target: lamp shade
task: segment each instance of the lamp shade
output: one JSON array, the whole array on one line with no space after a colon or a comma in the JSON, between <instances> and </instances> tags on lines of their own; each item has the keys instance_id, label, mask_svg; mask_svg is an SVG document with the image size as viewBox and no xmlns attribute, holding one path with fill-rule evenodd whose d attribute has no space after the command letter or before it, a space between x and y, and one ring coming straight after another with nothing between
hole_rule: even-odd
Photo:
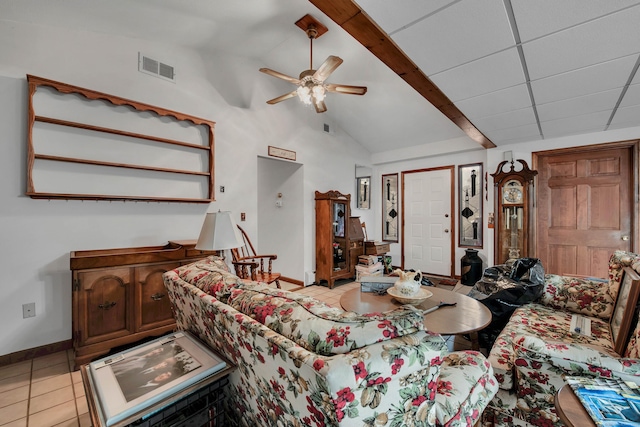
<instances>
[{"instance_id":1,"label":"lamp shade","mask_svg":"<svg viewBox=\"0 0 640 427\"><path fill-rule=\"evenodd\" d=\"M201 250L222 250L235 248L245 245L239 231L229 211L217 212L211 212L207 213L195 248Z\"/></svg>"}]
</instances>

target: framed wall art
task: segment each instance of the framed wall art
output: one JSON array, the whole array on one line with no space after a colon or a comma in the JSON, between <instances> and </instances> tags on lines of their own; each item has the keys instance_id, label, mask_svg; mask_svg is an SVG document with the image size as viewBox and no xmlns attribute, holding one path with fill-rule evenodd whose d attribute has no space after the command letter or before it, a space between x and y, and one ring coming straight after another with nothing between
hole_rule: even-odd
<instances>
[{"instance_id":1,"label":"framed wall art","mask_svg":"<svg viewBox=\"0 0 640 427\"><path fill-rule=\"evenodd\" d=\"M398 242L399 229L398 224L399 211L398 198L398 173L394 174L390 174L382 175L382 206L383 210L382 227L382 241Z\"/></svg>"},{"instance_id":2,"label":"framed wall art","mask_svg":"<svg viewBox=\"0 0 640 427\"><path fill-rule=\"evenodd\" d=\"M636 272L631 267L624 267L624 272L617 295L612 315L610 319L610 330L614 348L617 353L622 355L627 345L630 331L640 292L640 278Z\"/></svg>"},{"instance_id":3,"label":"framed wall art","mask_svg":"<svg viewBox=\"0 0 640 427\"><path fill-rule=\"evenodd\" d=\"M458 166L458 174L459 214L458 218L459 230L459 247L483 247L483 186L482 182L483 172L481 163Z\"/></svg>"},{"instance_id":4,"label":"framed wall art","mask_svg":"<svg viewBox=\"0 0 640 427\"><path fill-rule=\"evenodd\" d=\"M371 177L360 177L356 179L357 183L357 203L356 207L360 209L370 209L370 199Z\"/></svg>"}]
</instances>

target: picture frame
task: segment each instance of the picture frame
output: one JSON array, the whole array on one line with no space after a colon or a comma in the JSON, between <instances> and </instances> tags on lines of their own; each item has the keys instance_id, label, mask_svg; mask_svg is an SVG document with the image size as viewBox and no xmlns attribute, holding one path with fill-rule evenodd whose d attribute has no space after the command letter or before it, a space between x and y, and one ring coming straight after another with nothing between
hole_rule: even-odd
<instances>
[{"instance_id":1,"label":"picture frame","mask_svg":"<svg viewBox=\"0 0 640 427\"><path fill-rule=\"evenodd\" d=\"M631 267L624 267L624 271L623 275L615 302L613 312L609 323L614 351L619 354L623 354L628 342L629 334L635 315L636 307L640 293L640 277Z\"/></svg>"},{"instance_id":2,"label":"picture frame","mask_svg":"<svg viewBox=\"0 0 640 427\"><path fill-rule=\"evenodd\" d=\"M356 180L357 197L356 200L356 207L360 209L370 209L371 177L357 177Z\"/></svg>"},{"instance_id":3,"label":"picture frame","mask_svg":"<svg viewBox=\"0 0 640 427\"><path fill-rule=\"evenodd\" d=\"M87 374L91 387L95 391L94 398L101 424L108 427L114 426L132 416L141 413L177 393L201 381L226 367L226 362L217 356L188 332L177 332L156 339L116 354L91 362L87 368Z\"/></svg>"},{"instance_id":4,"label":"picture frame","mask_svg":"<svg viewBox=\"0 0 640 427\"><path fill-rule=\"evenodd\" d=\"M398 191L398 174L382 174L382 240L390 242L398 242L399 238L399 231L398 222L399 214Z\"/></svg>"},{"instance_id":5,"label":"picture frame","mask_svg":"<svg viewBox=\"0 0 640 427\"><path fill-rule=\"evenodd\" d=\"M466 247L483 248L483 175L483 167L482 163L476 163L472 164L458 165L458 193L459 197L458 210L458 225L459 247Z\"/></svg>"}]
</instances>

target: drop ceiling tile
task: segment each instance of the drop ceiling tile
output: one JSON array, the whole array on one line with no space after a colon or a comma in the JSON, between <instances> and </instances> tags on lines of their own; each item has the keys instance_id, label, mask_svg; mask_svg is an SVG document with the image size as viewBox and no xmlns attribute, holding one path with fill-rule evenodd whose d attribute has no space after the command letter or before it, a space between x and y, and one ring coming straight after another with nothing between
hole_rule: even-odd
<instances>
[{"instance_id":1,"label":"drop ceiling tile","mask_svg":"<svg viewBox=\"0 0 640 427\"><path fill-rule=\"evenodd\" d=\"M536 105L540 121L548 121L567 117L576 116L603 111L612 111L618 101L622 88L574 98L549 103Z\"/></svg>"},{"instance_id":2,"label":"drop ceiling tile","mask_svg":"<svg viewBox=\"0 0 640 427\"><path fill-rule=\"evenodd\" d=\"M522 126L486 132L486 135L493 141L497 144L501 142L511 141L517 139L529 139L534 138L539 135L539 130L537 124L530 124Z\"/></svg>"},{"instance_id":3,"label":"drop ceiling tile","mask_svg":"<svg viewBox=\"0 0 640 427\"><path fill-rule=\"evenodd\" d=\"M525 83L524 75L516 48L515 47L452 69L429 77L454 103L459 101Z\"/></svg>"},{"instance_id":4,"label":"drop ceiling tile","mask_svg":"<svg viewBox=\"0 0 640 427\"><path fill-rule=\"evenodd\" d=\"M471 119L474 124L475 125L484 132L490 132L490 131L506 129L514 127L519 127L531 124L536 124L535 114L532 107L525 108L478 119Z\"/></svg>"},{"instance_id":5,"label":"drop ceiling tile","mask_svg":"<svg viewBox=\"0 0 640 427\"><path fill-rule=\"evenodd\" d=\"M629 77L638 55L630 55L621 58L572 71L537 80L531 82L532 89L536 103L541 104L585 95L596 92L600 92L624 86Z\"/></svg>"},{"instance_id":6,"label":"drop ceiling tile","mask_svg":"<svg viewBox=\"0 0 640 427\"><path fill-rule=\"evenodd\" d=\"M528 90L526 84L520 84L515 86L459 101L454 104L469 118L480 118L494 115L531 106L531 102Z\"/></svg>"},{"instance_id":7,"label":"drop ceiling tile","mask_svg":"<svg viewBox=\"0 0 640 427\"><path fill-rule=\"evenodd\" d=\"M389 34L407 25L423 18L446 6L456 2L451 0L433 0L426 2L422 0L403 0L401 7L396 3L385 0L359 0L358 4L383 30Z\"/></svg>"},{"instance_id":8,"label":"drop ceiling tile","mask_svg":"<svg viewBox=\"0 0 640 427\"><path fill-rule=\"evenodd\" d=\"M640 126L640 105L635 105L629 107L619 108L613 118L611 123L610 128L620 128L627 127Z\"/></svg>"},{"instance_id":9,"label":"drop ceiling tile","mask_svg":"<svg viewBox=\"0 0 640 427\"><path fill-rule=\"evenodd\" d=\"M405 29L394 34L392 38L400 47L428 76L488 55L515 45L508 19L502 0L486 0L481 2L473 1L463 1L455 4Z\"/></svg>"},{"instance_id":10,"label":"drop ceiling tile","mask_svg":"<svg viewBox=\"0 0 640 427\"><path fill-rule=\"evenodd\" d=\"M542 130L545 138L555 137L559 136L592 132L597 131L603 131L609 118L611 111L602 111L600 112L542 122L541 123Z\"/></svg>"},{"instance_id":11,"label":"drop ceiling tile","mask_svg":"<svg viewBox=\"0 0 640 427\"><path fill-rule=\"evenodd\" d=\"M621 108L638 105L640 104L640 83L636 84L633 84L629 86L620 104Z\"/></svg>"},{"instance_id":12,"label":"drop ceiling tile","mask_svg":"<svg viewBox=\"0 0 640 427\"><path fill-rule=\"evenodd\" d=\"M640 44L640 32L637 24L640 20L640 7L634 7L621 12L596 20L522 45L531 79L533 80L561 73L636 53Z\"/></svg>"},{"instance_id":13,"label":"drop ceiling tile","mask_svg":"<svg viewBox=\"0 0 640 427\"><path fill-rule=\"evenodd\" d=\"M612 1L590 0L538 0L534 1L528 0L511 0L512 5L522 43L562 29L573 26L628 7L640 3L638 0L620 0Z\"/></svg>"}]
</instances>

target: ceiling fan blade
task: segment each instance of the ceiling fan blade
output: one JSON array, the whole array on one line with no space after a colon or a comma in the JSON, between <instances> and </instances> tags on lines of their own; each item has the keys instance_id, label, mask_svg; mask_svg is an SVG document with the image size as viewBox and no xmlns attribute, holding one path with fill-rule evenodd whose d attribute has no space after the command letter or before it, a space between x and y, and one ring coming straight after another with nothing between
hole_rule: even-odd
<instances>
[{"instance_id":1,"label":"ceiling fan blade","mask_svg":"<svg viewBox=\"0 0 640 427\"><path fill-rule=\"evenodd\" d=\"M322 82L328 78L331 73L333 73L338 66L342 64L343 60L336 56L329 56L313 75L313 78Z\"/></svg>"},{"instance_id":2,"label":"ceiling fan blade","mask_svg":"<svg viewBox=\"0 0 640 427\"><path fill-rule=\"evenodd\" d=\"M367 92L367 87L361 86L356 86L337 84L326 84L325 86L327 91L346 94L363 95Z\"/></svg>"},{"instance_id":3,"label":"ceiling fan blade","mask_svg":"<svg viewBox=\"0 0 640 427\"><path fill-rule=\"evenodd\" d=\"M272 105L296 96L297 94L297 90L295 90L291 92L267 101L267 105L268 104Z\"/></svg>"},{"instance_id":4,"label":"ceiling fan blade","mask_svg":"<svg viewBox=\"0 0 640 427\"><path fill-rule=\"evenodd\" d=\"M285 80L293 84L298 85L300 84L300 80L296 78L292 77L271 69L267 68L260 68L259 71L272 76L278 78Z\"/></svg>"},{"instance_id":5,"label":"ceiling fan blade","mask_svg":"<svg viewBox=\"0 0 640 427\"><path fill-rule=\"evenodd\" d=\"M328 110L327 109L327 108L324 102L325 101L322 101L318 103L314 103L314 107L315 107L317 113L322 113Z\"/></svg>"}]
</instances>

